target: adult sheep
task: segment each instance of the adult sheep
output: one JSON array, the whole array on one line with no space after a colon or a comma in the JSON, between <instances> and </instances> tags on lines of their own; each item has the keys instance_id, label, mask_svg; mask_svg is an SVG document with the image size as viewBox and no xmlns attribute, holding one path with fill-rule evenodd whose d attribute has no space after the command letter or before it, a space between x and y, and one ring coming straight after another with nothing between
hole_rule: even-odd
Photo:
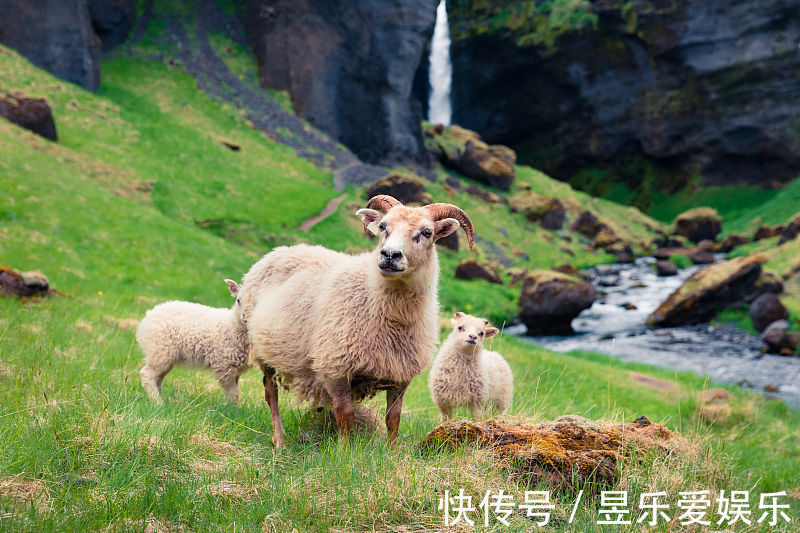
<instances>
[{"instance_id":1,"label":"adult sheep","mask_svg":"<svg viewBox=\"0 0 800 533\"><path fill-rule=\"evenodd\" d=\"M434 243L462 226L471 249L474 238L473 225L465 212L452 204L433 204L422 207L407 207L390 195L372 197L365 208L357 211L366 229L378 227L379 245L370 252L352 256L317 246L300 245L276 248L255 264L245 276L240 296L251 342L251 362L260 366L264 374L265 398L272 411L275 446L283 445L284 435L277 400L277 378L300 398L317 406L331 405L337 422L341 439L347 440L354 421L354 403L385 389L387 405L385 421L391 443L397 436L404 395L409 382L430 363L438 337L438 287L439 265Z\"/></svg>"}]
</instances>

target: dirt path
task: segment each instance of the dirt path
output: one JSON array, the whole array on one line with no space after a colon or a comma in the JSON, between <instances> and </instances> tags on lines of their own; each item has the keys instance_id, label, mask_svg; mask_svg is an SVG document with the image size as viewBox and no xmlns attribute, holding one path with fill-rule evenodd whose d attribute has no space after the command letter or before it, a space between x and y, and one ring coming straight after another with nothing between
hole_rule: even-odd
<instances>
[{"instance_id":1,"label":"dirt path","mask_svg":"<svg viewBox=\"0 0 800 533\"><path fill-rule=\"evenodd\" d=\"M323 210L318 214L303 221L297 229L301 231L307 232L314 226L334 213L342 202L347 197L347 193L330 200Z\"/></svg>"}]
</instances>

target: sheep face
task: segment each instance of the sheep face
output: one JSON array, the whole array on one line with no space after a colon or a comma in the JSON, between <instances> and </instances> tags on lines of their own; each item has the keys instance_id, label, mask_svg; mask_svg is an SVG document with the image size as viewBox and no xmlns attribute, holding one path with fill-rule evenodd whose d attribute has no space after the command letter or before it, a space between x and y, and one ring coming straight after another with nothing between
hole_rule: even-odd
<instances>
[{"instance_id":1,"label":"sheep face","mask_svg":"<svg viewBox=\"0 0 800 533\"><path fill-rule=\"evenodd\" d=\"M482 348L484 339L493 336L498 333L498 329L494 327L489 327L489 321L485 319L472 316L458 311L451 320L453 327L453 331L450 337L455 337L456 345L463 351L472 352L476 353Z\"/></svg>"},{"instance_id":2,"label":"sheep face","mask_svg":"<svg viewBox=\"0 0 800 533\"><path fill-rule=\"evenodd\" d=\"M380 238L377 250L377 267L384 278L400 278L412 276L416 271L427 266L431 257L435 253L434 248L435 241L452 233L461 226L457 219L449 218L435 221L429 212L423 208L416 208L399 205L390 209L386 216L372 209L362 209L357 212L367 227Z\"/></svg>"}]
</instances>

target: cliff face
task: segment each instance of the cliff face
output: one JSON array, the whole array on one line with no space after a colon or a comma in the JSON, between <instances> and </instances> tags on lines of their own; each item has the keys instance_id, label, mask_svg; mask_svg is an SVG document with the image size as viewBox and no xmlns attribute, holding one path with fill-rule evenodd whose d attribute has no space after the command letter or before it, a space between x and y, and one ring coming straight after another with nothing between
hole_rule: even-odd
<instances>
[{"instance_id":1,"label":"cliff face","mask_svg":"<svg viewBox=\"0 0 800 533\"><path fill-rule=\"evenodd\" d=\"M523 20L527 2L500 1L490 5L476 0L452 0L449 6L452 34L454 122L477 131L489 142L514 146L523 162L530 162L562 179L570 179L578 170L588 168L640 168L642 160L664 170L669 180L684 180L699 173L712 183L753 183L773 185L798 177L800 165L800 0L764 0L756 5L746 0L635 1L631 2L597 1L590 3L592 22L572 31L559 31L548 45L530 30L547 19L540 16L528 24ZM641 180L641 171L628 178Z\"/></svg>"},{"instance_id":2,"label":"cliff face","mask_svg":"<svg viewBox=\"0 0 800 533\"><path fill-rule=\"evenodd\" d=\"M135 0L38 0L34 2L23 0L5 0L0 3L0 43L15 49L34 64L67 81L72 82L92 91L100 86L100 56L102 50L108 50L122 43L126 38L135 20Z\"/></svg>"},{"instance_id":3,"label":"cliff face","mask_svg":"<svg viewBox=\"0 0 800 533\"><path fill-rule=\"evenodd\" d=\"M100 82L100 60L101 46L92 29L87 0L79 0L67 2L60 0L44 0L33 2L22 0L0 2L0 42L15 49L37 66L49 71L59 78L75 83L89 90L97 90Z\"/></svg>"},{"instance_id":4,"label":"cliff face","mask_svg":"<svg viewBox=\"0 0 800 533\"><path fill-rule=\"evenodd\" d=\"M282 0L270 2L247 0L247 32L258 61L261 86L289 90L297 113L353 150L364 161L388 164L413 161L425 164L428 159L421 138L421 108L411 93L413 76L422 58L423 50L432 33L435 20L436 0Z\"/></svg>"}]
</instances>

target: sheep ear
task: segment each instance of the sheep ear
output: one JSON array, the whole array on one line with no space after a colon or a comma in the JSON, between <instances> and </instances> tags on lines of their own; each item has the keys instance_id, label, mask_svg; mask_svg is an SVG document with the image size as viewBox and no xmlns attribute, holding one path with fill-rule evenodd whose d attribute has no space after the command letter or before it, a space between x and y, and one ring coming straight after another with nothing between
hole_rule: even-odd
<instances>
[{"instance_id":1,"label":"sheep ear","mask_svg":"<svg viewBox=\"0 0 800 533\"><path fill-rule=\"evenodd\" d=\"M459 221L453 218L446 218L435 223L434 240L437 240L446 237L456 231L460 226Z\"/></svg>"},{"instance_id":2,"label":"sheep ear","mask_svg":"<svg viewBox=\"0 0 800 533\"><path fill-rule=\"evenodd\" d=\"M491 337L495 335L499 332L498 328L494 327L484 329L485 337Z\"/></svg>"},{"instance_id":3,"label":"sheep ear","mask_svg":"<svg viewBox=\"0 0 800 533\"><path fill-rule=\"evenodd\" d=\"M230 291L232 296L234 296L238 293L240 288L238 284L234 281L230 279L225 279L224 281L226 282Z\"/></svg>"},{"instance_id":4,"label":"sheep ear","mask_svg":"<svg viewBox=\"0 0 800 533\"><path fill-rule=\"evenodd\" d=\"M364 229L373 235L377 235L378 233L377 228L373 224L381 219L383 215L379 212L372 209L363 208L358 210L355 214L360 217L364 225Z\"/></svg>"},{"instance_id":5,"label":"sheep ear","mask_svg":"<svg viewBox=\"0 0 800 533\"><path fill-rule=\"evenodd\" d=\"M455 314L454 312L454 317L457 318L461 318L467 315L464 314L466 313L460 312L456 312Z\"/></svg>"}]
</instances>

